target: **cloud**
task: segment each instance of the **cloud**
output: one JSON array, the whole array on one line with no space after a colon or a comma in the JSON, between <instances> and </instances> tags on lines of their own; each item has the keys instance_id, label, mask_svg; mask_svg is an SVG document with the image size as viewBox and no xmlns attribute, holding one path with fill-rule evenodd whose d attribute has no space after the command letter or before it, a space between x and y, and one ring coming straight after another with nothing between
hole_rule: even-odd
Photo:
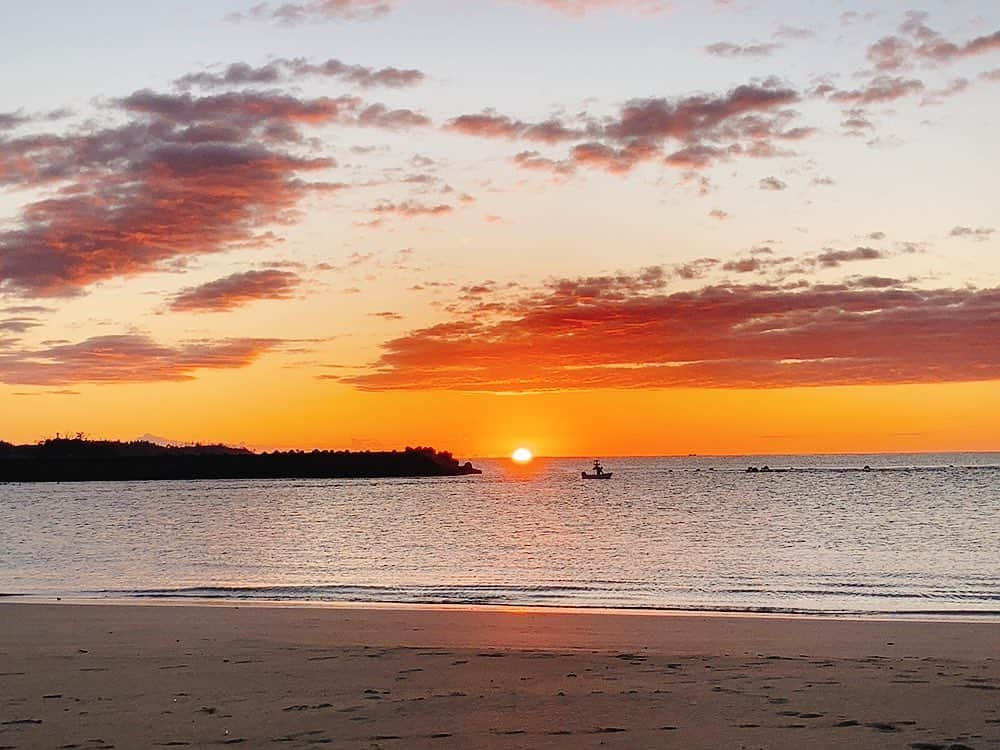
<instances>
[{"instance_id":1,"label":"cloud","mask_svg":"<svg viewBox=\"0 0 1000 750\"><path fill-rule=\"evenodd\" d=\"M841 126L844 130L844 135L855 137L869 137L875 126L873 122L869 119L866 111L862 108L850 108L844 111L844 118L841 122Z\"/></svg>"},{"instance_id":2,"label":"cloud","mask_svg":"<svg viewBox=\"0 0 1000 750\"><path fill-rule=\"evenodd\" d=\"M870 247L859 246L851 250L825 250L815 257L816 262L823 267L832 268L839 267L842 263L855 261L880 259L886 256L880 251Z\"/></svg>"},{"instance_id":3,"label":"cloud","mask_svg":"<svg viewBox=\"0 0 1000 750\"><path fill-rule=\"evenodd\" d=\"M742 45L724 42L720 42L706 46L705 51L713 56L733 58L754 58L767 57L782 46L776 43L755 43Z\"/></svg>"},{"instance_id":4,"label":"cloud","mask_svg":"<svg viewBox=\"0 0 1000 750\"><path fill-rule=\"evenodd\" d=\"M571 150L570 159L571 163L575 165L597 168L615 174L624 174L630 171L639 163L653 159L660 154L654 143L640 139L636 139L622 147L614 146L596 142L590 142L577 145Z\"/></svg>"},{"instance_id":5,"label":"cloud","mask_svg":"<svg viewBox=\"0 0 1000 750\"><path fill-rule=\"evenodd\" d=\"M365 66L348 64L336 59L330 59L321 63L313 63L301 58L292 59L280 58L261 66L254 67L244 62L230 64L220 72L204 71L185 75L175 81L175 85L185 89L193 87L214 88L262 84L273 85L285 82L291 79L312 76L335 78L347 83L367 88L379 86L391 88L411 87L423 82L427 76L419 70L388 67L377 69Z\"/></svg>"},{"instance_id":6,"label":"cloud","mask_svg":"<svg viewBox=\"0 0 1000 750\"><path fill-rule=\"evenodd\" d=\"M966 226L956 226L948 233L952 237L957 237L968 238L980 241L986 241L996 230L990 227L984 227L974 228Z\"/></svg>"},{"instance_id":7,"label":"cloud","mask_svg":"<svg viewBox=\"0 0 1000 750\"><path fill-rule=\"evenodd\" d=\"M72 136L30 151L33 161L25 182L64 178L69 185L52 197L30 203L22 209L20 226L0 232L0 243L6 248L0 259L0 289L32 296L69 296L101 280L158 270L166 261L190 255L221 251L241 243L262 243L267 237L258 231L267 224L287 221L296 203L313 188L298 175L333 166L330 160L305 158L252 142L258 127L236 128L227 139L200 140L194 126L159 121L104 130L92 135ZM279 116L262 121L288 123ZM0 162L5 144L0 144Z\"/></svg>"},{"instance_id":8,"label":"cloud","mask_svg":"<svg viewBox=\"0 0 1000 750\"><path fill-rule=\"evenodd\" d=\"M297 274L291 272L274 270L264 270L238 273L197 286L186 289L174 296L170 303L170 309L177 312L219 312L228 311L245 305L257 300L270 299L290 299L301 281Z\"/></svg>"},{"instance_id":9,"label":"cloud","mask_svg":"<svg viewBox=\"0 0 1000 750\"><path fill-rule=\"evenodd\" d=\"M489 110L454 118L445 126L452 131L479 137L533 140L553 145L565 142L573 143L565 159L551 159L530 151L521 152L513 159L519 166L529 169L545 169L565 175L577 167L595 168L617 174L627 173L643 162L659 161L667 165L691 170L705 167L717 160L736 155L759 157L786 155L771 140L796 140L811 136L813 129L787 127L797 114L785 107L799 100L798 94L773 80L762 84L741 85L721 95L697 95L673 99L661 98L636 99L627 102L616 116L601 122L583 114L581 126L573 126L554 118L538 123L530 123ZM663 150L667 141L676 141L682 146L668 153Z\"/></svg>"},{"instance_id":10,"label":"cloud","mask_svg":"<svg viewBox=\"0 0 1000 750\"><path fill-rule=\"evenodd\" d=\"M186 124L209 123L213 125L246 128L268 123L285 124L324 124L336 121L359 107L361 101L354 97L304 99L276 92L228 92L221 94L198 96L187 94L162 94L146 89L134 93L120 101L121 107L128 112L162 119L167 122ZM276 130L264 133L274 140L296 140L293 134ZM213 140L224 139L229 134L221 130L211 135L217 136ZM202 140L196 130L193 134L194 140Z\"/></svg>"},{"instance_id":11,"label":"cloud","mask_svg":"<svg viewBox=\"0 0 1000 750\"><path fill-rule=\"evenodd\" d=\"M940 104L942 99L950 97L967 91L971 87L971 82L963 77L951 80L946 86L930 92L921 102L921 106L933 105Z\"/></svg>"},{"instance_id":12,"label":"cloud","mask_svg":"<svg viewBox=\"0 0 1000 750\"><path fill-rule=\"evenodd\" d=\"M787 183L774 176L770 176L759 180L758 185L759 189L771 191L781 191L787 189Z\"/></svg>"},{"instance_id":13,"label":"cloud","mask_svg":"<svg viewBox=\"0 0 1000 750\"><path fill-rule=\"evenodd\" d=\"M379 204L373 208L372 212L378 215L392 214L407 217L432 216L440 216L448 214L454 210L452 206L445 204L427 205L411 201L405 201L400 203L384 202Z\"/></svg>"},{"instance_id":14,"label":"cloud","mask_svg":"<svg viewBox=\"0 0 1000 750\"><path fill-rule=\"evenodd\" d=\"M705 144L697 144L685 147L666 156L664 162L671 166L689 169L696 169L708 166L718 160L724 160L737 151L730 149L725 149Z\"/></svg>"},{"instance_id":15,"label":"cloud","mask_svg":"<svg viewBox=\"0 0 1000 750\"><path fill-rule=\"evenodd\" d=\"M867 22L872 20L878 16L877 11L868 11L864 13L853 11L845 11L840 14L840 20L843 25L848 26Z\"/></svg>"},{"instance_id":16,"label":"cloud","mask_svg":"<svg viewBox=\"0 0 1000 750\"><path fill-rule=\"evenodd\" d=\"M543 171L550 172L556 175L566 175L571 174L575 171L573 165L565 161L559 161L544 157L537 151L523 151L516 154L512 159L513 163L522 169Z\"/></svg>"},{"instance_id":17,"label":"cloud","mask_svg":"<svg viewBox=\"0 0 1000 750\"><path fill-rule=\"evenodd\" d=\"M594 10L607 9L617 9L647 14L659 13L667 9L670 5L668 0L515 0L521 4L541 6L572 17L581 17Z\"/></svg>"},{"instance_id":18,"label":"cloud","mask_svg":"<svg viewBox=\"0 0 1000 750\"><path fill-rule=\"evenodd\" d=\"M34 315L54 312L55 309L40 305L14 305L0 308L0 312L15 315Z\"/></svg>"},{"instance_id":19,"label":"cloud","mask_svg":"<svg viewBox=\"0 0 1000 750\"><path fill-rule=\"evenodd\" d=\"M21 111L15 112L0 112L0 131L8 130L12 130L31 121L31 117L24 115Z\"/></svg>"},{"instance_id":20,"label":"cloud","mask_svg":"<svg viewBox=\"0 0 1000 750\"><path fill-rule=\"evenodd\" d=\"M290 24L313 21L369 20L390 13L397 4L394 0L305 0L303 1L276 3L261 2L242 12L230 14L227 18L235 22L250 20L269 20ZM570 17L580 18L595 10L616 9L644 14L654 14L666 10L670 4L667 0L508 0L524 5L542 7Z\"/></svg>"},{"instance_id":21,"label":"cloud","mask_svg":"<svg viewBox=\"0 0 1000 750\"><path fill-rule=\"evenodd\" d=\"M617 139L640 138L665 138L688 139L709 135L712 130L741 115L754 112L764 112L796 102L799 96L793 90L776 85L759 85L747 84L736 87L723 95L715 96L697 95L674 100L659 98L633 100L624 107L619 118L607 128L608 135ZM763 121L735 121L736 128L757 126L769 132L771 123Z\"/></svg>"},{"instance_id":22,"label":"cloud","mask_svg":"<svg viewBox=\"0 0 1000 750\"><path fill-rule=\"evenodd\" d=\"M727 262L722 265L722 270L739 273L749 273L758 271L762 268L763 262L757 258L744 258Z\"/></svg>"},{"instance_id":23,"label":"cloud","mask_svg":"<svg viewBox=\"0 0 1000 750\"><path fill-rule=\"evenodd\" d=\"M867 58L878 71L893 71L906 67L912 52L912 45L907 41L897 36L889 36L881 39L869 47L866 53Z\"/></svg>"},{"instance_id":24,"label":"cloud","mask_svg":"<svg viewBox=\"0 0 1000 750\"><path fill-rule=\"evenodd\" d=\"M719 260L712 258L701 258L687 263L681 264L675 267L673 272L676 277L685 280L692 280L700 278L719 265Z\"/></svg>"},{"instance_id":25,"label":"cloud","mask_svg":"<svg viewBox=\"0 0 1000 750\"><path fill-rule=\"evenodd\" d=\"M916 79L909 79L896 76L876 76L863 88L846 91L838 91L830 95L831 100L850 105L866 105L883 103L897 100L924 90L924 84Z\"/></svg>"},{"instance_id":26,"label":"cloud","mask_svg":"<svg viewBox=\"0 0 1000 750\"><path fill-rule=\"evenodd\" d=\"M487 110L481 113L464 115L452 119L445 127L449 130L466 135L493 138L518 138L552 144L579 139L586 136L586 131L570 128L557 119L553 118L539 123L528 123L499 114L492 110Z\"/></svg>"},{"instance_id":27,"label":"cloud","mask_svg":"<svg viewBox=\"0 0 1000 750\"><path fill-rule=\"evenodd\" d=\"M0 229L0 290L38 297L71 296L100 281L155 271L190 256L264 244L274 240L268 226L292 223L305 196L342 190L345 184L306 178L337 166L334 160L309 154L306 130L333 124L396 129L426 125L426 118L409 110L390 110L379 104L366 104L354 96L302 98L276 91L215 93L203 96L142 90L111 103L109 109L125 122L103 127L92 124L64 134L46 133L0 140L0 186L53 190L51 194L24 205L14 225Z\"/></svg>"},{"instance_id":28,"label":"cloud","mask_svg":"<svg viewBox=\"0 0 1000 750\"><path fill-rule=\"evenodd\" d=\"M237 22L248 20L271 20L287 24L292 24L310 21L372 19L392 11L393 3L386 0L309 0L305 2L284 2L277 4L262 2L251 7L246 11L230 14L227 18L232 21Z\"/></svg>"},{"instance_id":29,"label":"cloud","mask_svg":"<svg viewBox=\"0 0 1000 750\"><path fill-rule=\"evenodd\" d=\"M811 29L799 27L793 27L785 25L781 25L775 33L771 37L781 40L800 40L812 38L816 36L815 32Z\"/></svg>"},{"instance_id":30,"label":"cloud","mask_svg":"<svg viewBox=\"0 0 1000 750\"><path fill-rule=\"evenodd\" d=\"M51 346L47 348L0 354L0 382L8 384L56 386L90 383L137 383L192 380L197 370L242 368L251 364L262 354L276 347L280 342L273 339L240 338L189 342L171 346L157 343L147 336L139 334L97 336L77 343Z\"/></svg>"},{"instance_id":31,"label":"cloud","mask_svg":"<svg viewBox=\"0 0 1000 750\"><path fill-rule=\"evenodd\" d=\"M995 321L1000 312L1000 289L919 290L864 283L803 286L793 289L767 285L720 285L666 295L660 285L642 282L638 275L553 281L543 289L503 305L501 314L485 318L477 312L458 313L450 320L386 342L382 355L367 372L341 380L364 390L451 390L507 392L605 388L747 388L967 381L1000 378L1000 347L982 345L995 339Z\"/></svg>"},{"instance_id":32,"label":"cloud","mask_svg":"<svg viewBox=\"0 0 1000 750\"><path fill-rule=\"evenodd\" d=\"M391 110L381 104L373 104L359 111L356 123L362 126L382 128L392 130L400 130L424 127L431 124L431 120L426 116L409 109L399 109Z\"/></svg>"},{"instance_id":33,"label":"cloud","mask_svg":"<svg viewBox=\"0 0 1000 750\"><path fill-rule=\"evenodd\" d=\"M1000 30L962 42L952 42L926 24L927 13L910 11L898 29L899 34L884 37L870 46L867 51L867 58L879 71L895 71L911 68L914 62L945 63L960 59L1000 50Z\"/></svg>"},{"instance_id":34,"label":"cloud","mask_svg":"<svg viewBox=\"0 0 1000 750\"><path fill-rule=\"evenodd\" d=\"M67 389L50 389L50 390L26 392L13 392L12 395L20 397L30 397L52 395L62 396L73 395L80 395L80 392Z\"/></svg>"},{"instance_id":35,"label":"cloud","mask_svg":"<svg viewBox=\"0 0 1000 750\"><path fill-rule=\"evenodd\" d=\"M40 326L41 322L33 318L8 318L4 319L0 319L0 333L12 333L19 334L24 333L32 328Z\"/></svg>"},{"instance_id":36,"label":"cloud","mask_svg":"<svg viewBox=\"0 0 1000 750\"><path fill-rule=\"evenodd\" d=\"M808 269L820 268L825 269L839 268L846 263L882 259L890 256L886 253L870 247L859 246L849 250L840 250L825 248L819 253L800 257L790 256L776 256L770 246L760 246L752 249L749 257L737 258L722 264L721 270L739 273L755 273L776 275L780 278L786 277L791 273L803 273Z\"/></svg>"}]
</instances>

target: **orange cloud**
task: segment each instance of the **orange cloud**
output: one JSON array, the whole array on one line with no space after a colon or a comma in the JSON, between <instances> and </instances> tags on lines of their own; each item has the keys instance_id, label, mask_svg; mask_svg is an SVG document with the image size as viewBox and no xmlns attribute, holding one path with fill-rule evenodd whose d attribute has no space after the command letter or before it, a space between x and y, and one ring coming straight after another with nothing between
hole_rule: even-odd
<instances>
[{"instance_id":1,"label":"orange cloud","mask_svg":"<svg viewBox=\"0 0 1000 750\"><path fill-rule=\"evenodd\" d=\"M555 281L545 289L491 309L496 314L486 317L474 308L448 321L386 342L382 356L366 374L342 379L364 390L448 390L512 392L606 388L744 388L970 381L1000 378L1000 347L993 322L1000 314L1000 289L952 289L920 290L902 287L894 280L864 279L849 283L788 288L772 285L717 285L690 292L663 293L663 276L621 276Z\"/></svg>"}]
</instances>

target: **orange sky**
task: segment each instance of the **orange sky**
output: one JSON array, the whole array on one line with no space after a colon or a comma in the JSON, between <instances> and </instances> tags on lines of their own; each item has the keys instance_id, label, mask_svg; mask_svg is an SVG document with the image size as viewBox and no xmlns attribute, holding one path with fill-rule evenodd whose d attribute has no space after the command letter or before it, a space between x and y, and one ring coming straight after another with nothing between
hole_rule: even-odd
<instances>
[{"instance_id":1,"label":"orange sky","mask_svg":"<svg viewBox=\"0 0 1000 750\"><path fill-rule=\"evenodd\" d=\"M523 445L539 455L652 455L858 452L995 451L1000 441L1000 383L753 390L604 390L506 396L460 393L364 393L259 369L233 374L207 374L196 393L185 384L84 387L79 395L47 398L0 396L9 439L31 441L43 435L89 429L94 436L132 438L148 432L172 440L241 443L265 449L299 447L377 449L427 443L448 448L463 456L502 456Z\"/></svg>"},{"instance_id":2,"label":"orange sky","mask_svg":"<svg viewBox=\"0 0 1000 750\"><path fill-rule=\"evenodd\" d=\"M19 68L0 92L0 440L33 441L64 431L130 440L146 433L180 441L221 441L258 447L390 448L426 443L465 456L506 455L522 444L540 455L611 455L1000 450L1000 244L995 168L1000 161L1000 8L994 0L941 1L874 11L866 4L671 2L656 0L368 0L263 2L208 0L168 13L126 0L66 3L58 27L37 3L6 8L0 42Z\"/></svg>"}]
</instances>

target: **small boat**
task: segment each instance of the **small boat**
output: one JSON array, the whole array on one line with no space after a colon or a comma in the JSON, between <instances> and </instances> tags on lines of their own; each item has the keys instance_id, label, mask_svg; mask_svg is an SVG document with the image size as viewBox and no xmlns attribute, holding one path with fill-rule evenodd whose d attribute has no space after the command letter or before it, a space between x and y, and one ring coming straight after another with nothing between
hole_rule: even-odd
<instances>
[{"instance_id":1,"label":"small boat","mask_svg":"<svg viewBox=\"0 0 1000 750\"><path fill-rule=\"evenodd\" d=\"M593 473L581 472L582 479L610 479L614 472L605 472L599 460L595 458L593 465Z\"/></svg>"}]
</instances>

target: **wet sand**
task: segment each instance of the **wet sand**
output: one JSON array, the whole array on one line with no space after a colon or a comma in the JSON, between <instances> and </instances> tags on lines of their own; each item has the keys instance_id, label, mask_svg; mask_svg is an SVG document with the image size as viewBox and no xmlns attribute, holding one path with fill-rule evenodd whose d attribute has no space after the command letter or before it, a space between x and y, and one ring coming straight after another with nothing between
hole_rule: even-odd
<instances>
[{"instance_id":1,"label":"wet sand","mask_svg":"<svg viewBox=\"0 0 1000 750\"><path fill-rule=\"evenodd\" d=\"M251 748L599 748L1000 748L1000 624L977 622L923 622L443 609L241 606L163 606L4 603L0 605L0 748L117 748L237 746Z\"/></svg>"}]
</instances>

